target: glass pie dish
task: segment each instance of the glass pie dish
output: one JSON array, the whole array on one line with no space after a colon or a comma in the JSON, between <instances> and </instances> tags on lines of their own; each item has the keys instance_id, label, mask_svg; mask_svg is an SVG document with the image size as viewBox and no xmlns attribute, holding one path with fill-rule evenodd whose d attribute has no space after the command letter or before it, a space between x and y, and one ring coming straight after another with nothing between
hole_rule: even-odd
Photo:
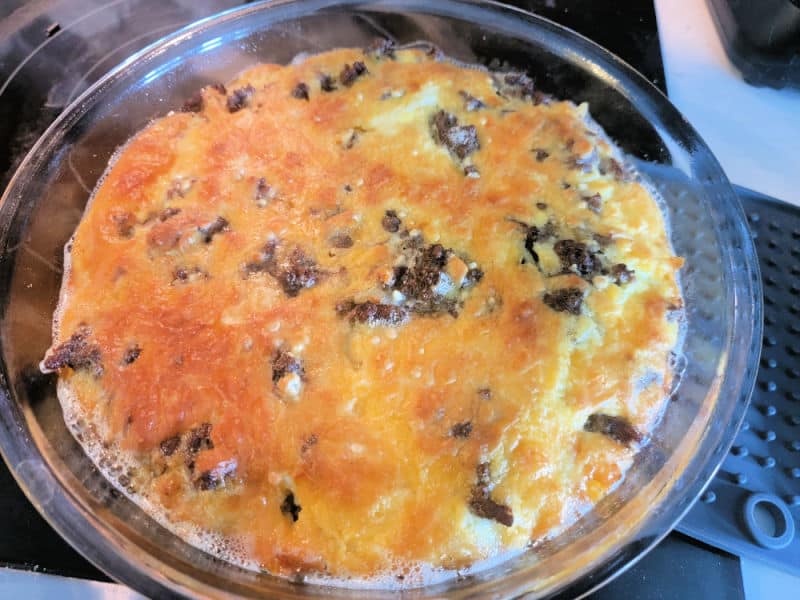
<instances>
[{"instance_id":1,"label":"glass pie dish","mask_svg":"<svg viewBox=\"0 0 800 600\"><path fill-rule=\"evenodd\" d=\"M314 0L268 2L235 10L196 23L144 49L110 72L63 112L22 163L4 195L0 211L1 350L0 449L21 487L52 526L101 570L150 596L178 595L210 597L380 597L388 592L304 585L235 567L192 547L155 522L104 479L66 429L55 392L55 377L42 375L37 366L51 340L51 325L63 269L63 248L78 223L87 200L115 150L152 119L177 109L202 85L229 80L245 68L262 62L289 63L297 54L348 46L364 46L380 35L404 44L425 39L459 62L528 71L541 91L578 102L588 101L592 115L660 193L671 225L670 236L677 254L687 260L681 274L685 303L686 334L681 358L675 361L676 381L667 410L650 443L638 455L623 484L566 532L502 563L465 577L406 592L410 597L512 597L581 596L625 569L669 532L713 476L731 444L743 416L755 377L761 338L761 293L755 252L740 204L711 152L669 101L632 69L590 41L539 17L491 2L395 0L373 2Z\"/></svg>"}]
</instances>

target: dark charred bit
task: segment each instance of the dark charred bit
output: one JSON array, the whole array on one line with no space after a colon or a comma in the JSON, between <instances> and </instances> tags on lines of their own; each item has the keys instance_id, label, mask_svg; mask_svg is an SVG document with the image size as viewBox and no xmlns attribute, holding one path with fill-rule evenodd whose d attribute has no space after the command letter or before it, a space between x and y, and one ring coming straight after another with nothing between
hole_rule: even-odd
<instances>
[{"instance_id":1,"label":"dark charred bit","mask_svg":"<svg viewBox=\"0 0 800 600\"><path fill-rule=\"evenodd\" d=\"M310 99L309 92L309 88L307 84L303 82L299 82L293 89L291 93L292 97L298 99L302 99L307 101Z\"/></svg>"},{"instance_id":2,"label":"dark charred bit","mask_svg":"<svg viewBox=\"0 0 800 600\"><path fill-rule=\"evenodd\" d=\"M617 285L623 285L635 279L635 272L627 268L627 265L622 262L611 267L610 273Z\"/></svg>"},{"instance_id":3,"label":"dark charred bit","mask_svg":"<svg viewBox=\"0 0 800 600\"><path fill-rule=\"evenodd\" d=\"M349 87L360 77L368 72L365 64L360 61L355 61L352 65L348 64L345 64L340 74L340 81L344 86Z\"/></svg>"},{"instance_id":4,"label":"dark charred bit","mask_svg":"<svg viewBox=\"0 0 800 600\"><path fill-rule=\"evenodd\" d=\"M356 322L371 325L381 325L396 326L405 322L408 316L408 312L404 307L387 304L382 304L371 301L366 301L362 303L356 303L351 300L338 303L336 308L337 312L340 316L347 316L352 324Z\"/></svg>"},{"instance_id":5,"label":"dark charred bit","mask_svg":"<svg viewBox=\"0 0 800 600\"><path fill-rule=\"evenodd\" d=\"M233 113L237 112L248 105L250 99L255 92L255 88L251 85L247 85L231 92L227 99L227 107L229 112Z\"/></svg>"},{"instance_id":6,"label":"dark charred bit","mask_svg":"<svg viewBox=\"0 0 800 600\"><path fill-rule=\"evenodd\" d=\"M490 388L482 388L478 390L478 392L479 397L483 400L491 400L492 397L492 393Z\"/></svg>"},{"instance_id":7,"label":"dark charred bit","mask_svg":"<svg viewBox=\"0 0 800 600\"><path fill-rule=\"evenodd\" d=\"M272 381L276 384L285 376L290 373L293 373L304 379L305 373L304 368L301 362L297 359L289 352L279 347L273 355L272 360Z\"/></svg>"},{"instance_id":8,"label":"dark charred bit","mask_svg":"<svg viewBox=\"0 0 800 600\"><path fill-rule=\"evenodd\" d=\"M224 231L228 231L229 227L229 223L225 218L218 216L210 223L204 226L199 227L198 230L200 232L202 240L205 244L209 244L215 235Z\"/></svg>"},{"instance_id":9,"label":"dark charred bit","mask_svg":"<svg viewBox=\"0 0 800 600\"><path fill-rule=\"evenodd\" d=\"M47 371L56 371L68 366L75 371L86 371L97 377L102 376L104 370L102 362L102 356L99 346L89 342L90 330L85 327L80 327L68 340L56 347L44 361L43 365Z\"/></svg>"},{"instance_id":10,"label":"dark charred bit","mask_svg":"<svg viewBox=\"0 0 800 600\"><path fill-rule=\"evenodd\" d=\"M538 202L537 201L536 206L539 210L545 210L549 207L548 206L546 203L542 202Z\"/></svg>"},{"instance_id":11,"label":"dark charred bit","mask_svg":"<svg viewBox=\"0 0 800 600\"><path fill-rule=\"evenodd\" d=\"M305 453L312 447L318 443L318 436L313 433L307 437L303 443L301 447L301 453Z\"/></svg>"},{"instance_id":12,"label":"dark charred bit","mask_svg":"<svg viewBox=\"0 0 800 600\"><path fill-rule=\"evenodd\" d=\"M560 259L562 268L564 272L570 272L573 265L576 267L577 271L581 276L586 277L590 276L601 269L601 264L599 259L596 254L592 253L584 243L569 239L564 239L555 243L553 249Z\"/></svg>"},{"instance_id":13,"label":"dark charred bit","mask_svg":"<svg viewBox=\"0 0 800 600\"><path fill-rule=\"evenodd\" d=\"M469 421L455 423L451 428L450 433L451 436L457 438L465 439L469 438L471 434L473 429L473 424Z\"/></svg>"},{"instance_id":14,"label":"dark charred bit","mask_svg":"<svg viewBox=\"0 0 800 600\"><path fill-rule=\"evenodd\" d=\"M136 361L141 353L141 349L138 345L134 345L130 347L124 352L122 360L123 364L129 365Z\"/></svg>"},{"instance_id":15,"label":"dark charred bit","mask_svg":"<svg viewBox=\"0 0 800 600\"><path fill-rule=\"evenodd\" d=\"M624 417L608 415L600 413L596 413L589 415L584 425L584 430L588 432L599 433L607 436L617 442L626 446L630 446L634 442L639 443L642 439L641 433Z\"/></svg>"},{"instance_id":16,"label":"dark charred bit","mask_svg":"<svg viewBox=\"0 0 800 600\"><path fill-rule=\"evenodd\" d=\"M167 457L172 456L177 450L180 445L181 440L180 436L176 435L165 439L160 442L159 447L162 454Z\"/></svg>"},{"instance_id":17,"label":"dark charred bit","mask_svg":"<svg viewBox=\"0 0 800 600\"><path fill-rule=\"evenodd\" d=\"M128 239L134 236L135 217L130 213L124 213L112 214L112 219L116 225L119 237Z\"/></svg>"},{"instance_id":18,"label":"dark charred bit","mask_svg":"<svg viewBox=\"0 0 800 600\"><path fill-rule=\"evenodd\" d=\"M462 160L475 151L480 149L480 144L477 135L477 128L473 125L459 126L457 117L443 110L438 110L431 118L430 122L433 137L435 142L446 147L453 156Z\"/></svg>"},{"instance_id":19,"label":"dark charred bit","mask_svg":"<svg viewBox=\"0 0 800 600\"><path fill-rule=\"evenodd\" d=\"M210 450L214 448L213 442L210 436L212 428L212 424L206 422L194 428L188 433L186 447L187 452L191 455L196 454L203 450Z\"/></svg>"},{"instance_id":20,"label":"dark charred bit","mask_svg":"<svg viewBox=\"0 0 800 600\"><path fill-rule=\"evenodd\" d=\"M343 249L351 248L354 244L352 237L345 231L338 231L331 236L330 241L331 244L334 248Z\"/></svg>"},{"instance_id":21,"label":"dark charred bit","mask_svg":"<svg viewBox=\"0 0 800 600\"><path fill-rule=\"evenodd\" d=\"M482 101L463 90L458 92L464 101L464 107L466 111L471 112L477 111L487 107Z\"/></svg>"},{"instance_id":22,"label":"dark charred bit","mask_svg":"<svg viewBox=\"0 0 800 600\"><path fill-rule=\"evenodd\" d=\"M317 282L320 276L320 272L314 260L310 257L299 247L295 247L290 254L283 268L276 274L274 275L287 295L291 297L297 296L301 290L313 287Z\"/></svg>"},{"instance_id":23,"label":"dark charred bit","mask_svg":"<svg viewBox=\"0 0 800 600\"><path fill-rule=\"evenodd\" d=\"M166 207L158 216L159 221L163 222L175 216L181 212L181 209L176 207Z\"/></svg>"},{"instance_id":24,"label":"dark charred bit","mask_svg":"<svg viewBox=\"0 0 800 600\"><path fill-rule=\"evenodd\" d=\"M536 161L538 162L542 162L547 159L550 155L546 150L542 149L536 149L535 151L534 149Z\"/></svg>"},{"instance_id":25,"label":"dark charred bit","mask_svg":"<svg viewBox=\"0 0 800 600\"><path fill-rule=\"evenodd\" d=\"M596 213L599 213L602 207L602 197L598 192L590 196L582 196L582 200L586 203L588 209Z\"/></svg>"},{"instance_id":26,"label":"dark charred bit","mask_svg":"<svg viewBox=\"0 0 800 600\"><path fill-rule=\"evenodd\" d=\"M322 73L319 77L320 85L322 91L327 92L332 92L337 89L336 85L335 80L331 75Z\"/></svg>"},{"instance_id":27,"label":"dark charred bit","mask_svg":"<svg viewBox=\"0 0 800 600\"><path fill-rule=\"evenodd\" d=\"M402 223L395 210L387 210L381 222L383 229L390 233L394 233L398 232Z\"/></svg>"},{"instance_id":28,"label":"dark charred bit","mask_svg":"<svg viewBox=\"0 0 800 600\"><path fill-rule=\"evenodd\" d=\"M478 169L473 165L468 165L464 167L464 173L466 177L471 178L480 178L480 173Z\"/></svg>"},{"instance_id":29,"label":"dark charred bit","mask_svg":"<svg viewBox=\"0 0 800 600\"><path fill-rule=\"evenodd\" d=\"M375 38L365 50L365 54L370 55L377 59L385 57L391 59L395 59L395 42L386 38Z\"/></svg>"},{"instance_id":30,"label":"dark charred bit","mask_svg":"<svg viewBox=\"0 0 800 600\"><path fill-rule=\"evenodd\" d=\"M549 307L558 312L566 312L575 315L579 315L580 313L583 300L583 292L577 288L562 288L544 294L543 301Z\"/></svg>"},{"instance_id":31,"label":"dark charred bit","mask_svg":"<svg viewBox=\"0 0 800 600\"><path fill-rule=\"evenodd\" d=\"M476 469L477 482L473 487L469 504L469 508L472 513L479 517L493 520L507 527L513 526L513 513L509 506L501 504L491 498L491 493L492 485L488 463L480 463Z\"/></svg>"},{"instance_id":32,"label":"dark charred bit","mask_svg":"<svg viewBox=\"0 0 800 600\"><path fill-rule=\"evenodd\" d=\"M293 522L297 522L299 518L299 514L303 508L297 502L296 504L293 492L288 492L280 507L280 509L283 514L291 516Z\"/></svg>"}]
</instances>

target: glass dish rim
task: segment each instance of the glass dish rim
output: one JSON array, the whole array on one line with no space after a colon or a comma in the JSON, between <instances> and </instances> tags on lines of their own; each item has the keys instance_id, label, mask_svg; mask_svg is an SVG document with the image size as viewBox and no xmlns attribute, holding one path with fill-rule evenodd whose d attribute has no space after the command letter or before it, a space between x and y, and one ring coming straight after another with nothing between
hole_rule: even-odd
<instances>
[{"instance_id":1,"label":"glass dish rim","mask_svg":"<svg viewBox=\"0 0 800 600\"><path fill-rule=\"evenodd\" d=\"M131 584L139 590L205 593L221 592L141 551L132 562L129 548L126 552L124 540L108 536L107 527L49 473L11 467L35 459L39 449L30 444L9 447L12 426L19 410L6 388L6 365L4 360L0 366L0 378L4 379L0 395L0 404L9 406L10 411L0 411L0 437L4 459L15 479L31 502L57 532L100 569ZM96 82L62 111L29 152L12 177L0 201L0 211L14 210L20 199L11 197L18 181L36 162L39 150L72 126L92 102L95 94L124 74L126 67L151 60L167 48L190 42L193 36L232 20L245 19L252 13L292 4L301 6L300 14L309 14L328 7L353 8L366 4L386 4L395 9L401 8L425 11L426 3L420 0L391 0L387 2L367 3L356 0L317 0L310 2L299 0L268 0L264 2L232 8L194 22L156 41L128 57ZM602 61L606 74L621 75L616 87L629 98L632 91L649 99L651 112L672 111L679 114L663 93L629 65L594 42L577 33L538 15L491 0L446 0L442 5L470 5L483 10L498 11L548 28L572 46L578 45L576 53L584 56L587 48ZM683 495L690 498L683 509L665 519L661 514L660 532L649 538L646 548L639 547L633 555L627 556L624 567L608 569L608 563L619 559L611 556L583 576L584 585L574 582L567 589L582 594L587 593L623 572L664 537L689 509L719 467L721 460L707 458L699 475ZM734 309L731 330L735 332L746 316L752 317L749 343L736 343L730 349L748 357L747 364L757 363L761 336L760 280L754 247L749 235L742 235L740 250L746 257L740 279L748 284L745 302L751 311L745 316ZM724 187L724 196L729 199L741 233L747 233L746 221L740 203L713 155L708 150L708 168L715 177L709 177L705 184ZM724 456L731 444L748 405L741 400L733 412L727 438L715 450L713 457ZM40 501L42 477L47 478L54 498L62 498L59 508L52 513ZM747 399L756 379L754 374L742 374L739 389ZM708 149L690 124L683 123L684 132L702 148ZM722 247L723 258L730 262L734 257L731 248ZM8 224L0 222L0 238L6 238ZM734 286L735 305L743 293ZM720 377L725 380L730 374L727 369ZM730 366L734 360L729 356L725 365ZM638 102L633 102L638 111L643 108ZM645 519L643 527L654 524ZM19 460L26 452L33 454Z\"/></svg>"}]
</instances>

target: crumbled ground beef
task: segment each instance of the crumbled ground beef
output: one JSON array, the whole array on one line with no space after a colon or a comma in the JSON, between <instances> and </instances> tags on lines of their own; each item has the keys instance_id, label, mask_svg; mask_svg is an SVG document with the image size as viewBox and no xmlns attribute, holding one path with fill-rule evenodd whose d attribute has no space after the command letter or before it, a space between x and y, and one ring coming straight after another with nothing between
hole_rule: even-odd
<instances>
[{"instance_id":1,"label":"crumbled ground beef","mask_svg":"<svg viewBox=\"0 0 800 600\"><path fill-rule=\"evenodd\" d=\"M440 274L447 264L449 252L440 244L432 244L419 253L411 267L396 267L393 289L400 291L407 298L415 300L420 307L427 306L435 312L438 299L434 289L440 278ZM422 312L429 312L427 309Z\"/></svg>"},{"instance_id":2,"label":"crumbled ground beef","mask_svg":"<svg viewBox=\"0 0 800 600\"><path fill-rule=\"evenodd\" d=\"M199 490L204 491L214 490L224 485L226 479L236 474L237 464L235 460L230 460L222 463L215 468L202 473L194 480L194 484Z\"/></svg>"},{"instance_id":3,"label":"crumbled ground beef","mask_svg":"<svg viewBox=\"0 0 800 600\"><path fill-rule=\"evenodd\" d=\"M352 86L358 78L364 75L368 72L366 65L360 61L355 61L352 65L348 64L345 64L340 74L339 78L342 84L347 87Z\"/></svg>"},{"instance_id":4,"label":"crumbled ground beef","mask_svg":"<svg viewBox=\"0 0 800 600\"><path fill-rule=\"evenodd\" d=\"M471 421L466 421L454 424L451 428L450 433L452 437L465 439L469 438L472 432L473 428Z\"/></svg>"},{"instance_id":5,"label":"crumbled ground beef","mask_svg":"<svg viewBox=\"0 0 800 600\"><path fill-rule=\"evenodd\" d=\"M44 361L43 366L50 371L56 371L68 367L76 371L85 371L97 377L101 377L104 371L100 346L89 341L90 331L87 327L81 327L67 340L55 348Z\"/></svg>"},{"instance_id":6,"label":"crumbled ground beef","mask_svg":"<svg viewBox=\"0 0 800 600\"><path fill-rule=\"evenodd\" d=\"M564 272L570 272L573 264L581 276L589 277L596 272L600 271L602 265L598 256L589 250L586 244L570 239L563 239L555 243L553 248L560 260L562 268Z\"/></svg>"},{"instance_id":7,"label":"crumbled ground beef","mask_svg":"<svg viewBox=\"0 0 800 600\"><path fill-rule=\"evenodd\" d=\"M404 322L408 316L408 312L404 307L387 304L382 304L371 301L359 303L350 300L341 302L336 307L337 313L341 316L349 318L351 322L357 322L372 325L384 325L395 326Z\"/></svg>"},{"instance_id":8,"label":"crumbled ground beef","mask_svg":"<svg viewBox=\"0 0 800 600\"><path fill-rule=\"evenodd\" d=\"M469 505L470 511L478 517L494 520L503 525L509 527L513 525L513 513L509 506L496 502L491 496L491 491L492 487L488 463L481 463L476 467L477 482L473 487Z\"/></svg>"},{"instance_id":9,"label":"crumbled ground beef","mask_svg":"<svg viewBox=\"0 0 800 600\"><path fill-rule=\"evenodd\" d=\"M588 432L599 433L607 436L619 443L624 445L629 446L634 442L641 442L642 436L640 432L624 417L608 415L600 413L594 413L589 416L584 426L584 430Z\"/></svg>"},{"instance_id":10,"label":"crumbled ground beef","mask_svg":"<svg viewBox=\"0 0 800 600\"><path fill-rule=\"evenodd\" d=\"M286 294L291 297L297 296L301 290L313 287L319 280L321 273L315 260L304 252L302 248L297 246L281 259L278 254L279 244L276 240L272 240L265 245L261 255L258 260L247 263L243 268L246 275L263 272L267 273L277 280Z\"/></svg>"},{"instance_id":11,"label":"crumbled ground beef","mask_svg":"<svg viewBox=\"0 0 800 600\"><path fill-rule=\"evenodd\" d=\"M599 213L602 207L602 196L598 193L588 196L582 196L582 200L586 203L587 207L590 210L596 213Z\"/></svg>"},{"instance_id":12,"label":"crumbled ground beef","mask_svg":"<svg viewBox=\"0 0 800 600\"><path fill-rule=\"evenodd\" d=\"M172 456L176 452L180 445L181 441L180 436L176 435L165 439L158 445L162 454L167 457Z\"/></svg>"},{"instance_id":13,"label":"crumbled ground beef","mask_svg":"<svg viewBox=\"0 0 800 600\"><path fill-rule=\"evenodd\" d=\"M635 271L628 269L627 265L622 262L611 267L610 273L617 285L623 285L632 281L635 277Z\"/></svg>"},{"instance_id":14,"label":"crumbled ground beef","mask_svg":"<svg viewBox=\"0 0 800 600\"><path fill-rule=\"evenodd\" d=\"M273 354L272 361L272 381L276 384L285 376L292 372L302 378L306 375L302 362L295 358L294 355L284 349L280 348Z\"/></svg>"},{"instance_id":15,"label":"crumbled ground beef","mask_svg":"<svg viewBox=\"0 0 800 600\"><path fill-rule=\"evenodd\" d=\"M214 236L219 233L229 230L229 223L225 218L218 216L211 222L204 226L198 227L198 231L200 232L202 241L207 244L211 242Z\"/></svg>"},{"instance_id":16,"label":"crumbled ground beef","mask_svg":"<svg viewBox=\"0 0 800 600\"><path fill-rule=\"evenodd\" d=\"M252 96L255 94L255 88L251 85L247 85L231 92L227 99L227 108L230 113L234 113L242 109L248 105Z\"/></svg>"},{"instance_id":17,"label":"crumbled ground beef","mask_svg":"<svg viewBox=\"0 0 800 600\"><path fill-rule=\"evenodd\" d=\"M354 244L354 242L350 234L345 231L337 231L331 236L330 241L331 244L334 248L343 249L351 248Z\"/></svg>"},{"instance_id":18,"label":"crumbled ground beef","mask_svg":"<svg viewBox=\"0 0 800 600\"><path fill-rule=\"evenodd\" d=\"M307 101L310 99L309 92L309 88L307 84L303 82L299 82L293 89L291 93L292 97L298 99L302 99Z\"/></svg>"},{"instance_id":19,"label":"crumbled ground beef","mask_svg":"<svg viewBox=\"0 0 800 600\"><path fill-rule=\"evenodd\" d=\"M135 229L135 224L136 222L134 216L130 213L127 212L114 214L111 217L117 228L118 235L122 238L129 238L133 237Z\"/></svg>"},{"instance_id":20,"label":"crumbled ground beef","mask_svg":"<svg viewBox=\"0 0 800 600\"><path fill-rule=\"evenodd\" d=\"M188 267L178 266L173 272L173 278L172 285L191 283L203 279L207 279L210 275L198 266Z\"/></svg>"},{"instance_id":21,"label":"crumbled ground beef","mask_svg":"<svg viewBox=\"0 0 800 600\"><path fill-rule=\"evenodd\" d=\"M337 89L336 85L335 80L331 75L322 73L319 77L320 85L322 91L327 92L332 92Z\"/></svg>"},{"instance_id":22,"label":"crumbled ground beef","mask_svg":"<svg viewBox=\"0 0 800 600\"><path fill-rule=\"evenodd\" d=\"M137 345L133 345L124 352L122 360L123 364L127 365L131 364L137 360L141 353L141 348Z\"/></svg>"},{"instance_id":23,"label":"crumbled ground beef","mask_svg":"<svg viewBox=\"0 0 800 600\"><path fill-rule=\"evenodd\" d=\"M458 124L458 119L454 115L443 110L438 110L430 120L434 141L438 144L446 147L452 155L459 160L463 160L472 153L480 149L480 144L477 135L477 128L473 125L462 126Z\"/></svg>"},{"instance_id":24,"label":"crumbled ground beef","mask_svg":"<svg viewBox=\"0 0 800 600\"><path fill-rule=\"evenodd\" d=\"M184 104L182 108L182 112L200 112L204 107L204 103L202 89L201 89L188 99ZM216 83L205 87L204 89L208 88L216 91L222 95L226 95L227 91L224 85L220 83Z\"/></svg>"},{"instance_id":25,"label":"crumbled ground beef","mask_svg":"<svg viewBox=\"0 0 800 600\"><path fill-rule=\"evenodd\" d=\"M206 422L190 430L187 436L186 449L189 454L196 454L203 450L209 450L214 448L213 442L210 436L213 424Z\"/></svg>"},{"instance_id":26,"label":"crumbled ground beef","mask_svg":"<svg viewBox=\"0 0 800 600\"><path fill-rule=\"evenodd\" d=\"M377 38L364 50L365 54L372 55L374 58L379 59L384 57L394 59L395 57L395 44L392 40L384 38Z\"/></svg>"},{"instance_id":27,"label":"crumbled ground beef","mask_svg":"<svg viewBox=\"0 0 800 600\"><path fill-rule=\"evenodd\" d=\"M477 111L482 109L486 107L485 103L463 90L458 92L464 101L464 107L466 111L471 112Z\"/></svg>"},{"instance_id":28,"label":"crumbled ground beef","mask_svg":"<svg viewBox=\"0 0 800 600\"><path fill-rule=\"evenodd\" d=\"M559 312L566 312L575 315L580 315L583 298L583 292L577 288L564 288L545 293L543 297L543 302L552 309Z\"/></svg>"},{"instance_id":29,"label":"crumbled ground beef","mask_svg":"<svg viewBox=\"0 0 800 600\"><path fill-rule=\"evenodd\" d=\"M394 233L398 232L402 224L402 222L395 210L387 210L381 222L383 229L390 233Z\"/></svg>"},{"instance_id":30,"label":"crumbled ground beef","mask_svg":"<svg viewBox=\"0 0 800 600\"><path fill-rule=\"evenodd\" d=\"M621 163L613 157L604 157L599 161L598 169L601 175L611 174L616 181L627 183L633 181L634 176L629 167Z\"/></svg>"},{"instance_id":31,"label":"crumbled ground beef","mask_svg":"<svg viewBox=\"0 0 800 600\"><path fill-rule=\"evenodd\" d=\"M166 207L158 216L159 221L163 222L175 216L181 212L181 209L176 207Z\"/></svg>"}]
</instances>

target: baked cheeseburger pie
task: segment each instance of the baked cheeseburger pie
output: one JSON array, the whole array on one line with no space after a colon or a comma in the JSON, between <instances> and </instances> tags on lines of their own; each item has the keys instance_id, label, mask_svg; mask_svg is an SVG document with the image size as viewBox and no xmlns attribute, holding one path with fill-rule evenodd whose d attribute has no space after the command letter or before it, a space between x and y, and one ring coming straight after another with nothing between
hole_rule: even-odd
<instances>
[{"instance_id":1,"label":"baked cheeseburger pie","mask_svg":"<svg viewBox=\"0 0 800 600\"><path fill-rule=\"evenodd\" d=\"M588 115L588 108L541 94L525 74L465 68L423 48L396 49L386 41L367 49L342 49L304 58L288 66L258 65L228 84L207 86L180 111L155 120L116 154L67 247L65 277L43 371L59 373L58 393L69 428L104 474L133 501L183 538L227 560L278 575L374 585L418 585L541 541L569 526L618 485L664 409L672 378L670 357L679 341L681 297L677 276L682 261L673 254L659 204Z\"/></svg>"}]
</instances>

